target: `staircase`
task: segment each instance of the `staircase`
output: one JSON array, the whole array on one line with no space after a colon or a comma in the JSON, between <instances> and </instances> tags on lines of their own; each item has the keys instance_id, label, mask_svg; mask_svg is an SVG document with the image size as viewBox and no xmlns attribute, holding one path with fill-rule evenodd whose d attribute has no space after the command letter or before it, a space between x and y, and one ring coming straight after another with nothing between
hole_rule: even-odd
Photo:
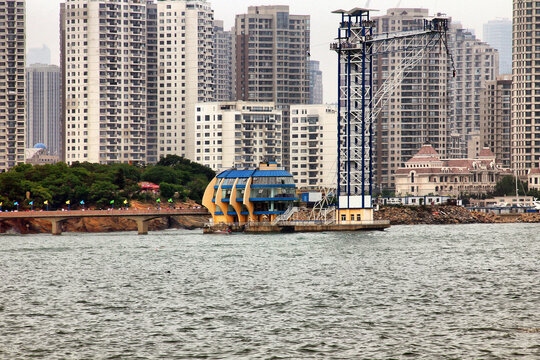
<instances>
[{"instance_id":1,"label":"staircase","mask_svg":"<svg viewBox=\"0 0 540 360\"><path fill-rule=\"evenodd\" d=\"M299 208L297 207L289 207L286 212L277 217L273 220L272 225L276 225L281 221L288 221L295 213L299 211Z\"/></svg>"}]
</instances>

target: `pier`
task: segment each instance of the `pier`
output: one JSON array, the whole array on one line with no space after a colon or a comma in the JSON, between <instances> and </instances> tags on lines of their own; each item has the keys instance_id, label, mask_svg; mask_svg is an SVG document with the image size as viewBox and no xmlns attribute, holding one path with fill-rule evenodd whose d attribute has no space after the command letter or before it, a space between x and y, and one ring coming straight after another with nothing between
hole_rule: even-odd
<instances>
[{"instance_id":1,"label":"pier","mask_svg":"<svg viewBox=\"0 0 540 360\"><path fill-rule=\"evenodd\" d=\"M301 232L305 233L312 232L345 232L368 231L382 231L390 227L390 222L386 220L376 220L372 221L365 221L345 223L338 224L334 222L330 223L326 223L321 221L281 221L277 223L269 222L250 222L243 224L233 223L235 224L225 224L221 223L207 226L203 229L204 234L209 234L217 232L222 232L228 228L233 232L258 233L286 233Z\"/></svg>"},{"instance_id":2,"label":"pier","mask_svg":"<svg viewBox=\"0 0 540 360\"><path fill-rule=\"evenodd\" d=\"M124 218L136 221L139 235L144 235L148 233L148 225L151 220L164 217L199 215L210 215L206 209L202 208L194 209L165 209L127 210L116 209L106 210L83 210L61 211L33 211L11 212L0 212L0 221L4 220L23 219L44 219L51 222L51 233L54 235L61 235L62 231L62 226L65 221L76 218Z\"/></svg>"}]
</instances>

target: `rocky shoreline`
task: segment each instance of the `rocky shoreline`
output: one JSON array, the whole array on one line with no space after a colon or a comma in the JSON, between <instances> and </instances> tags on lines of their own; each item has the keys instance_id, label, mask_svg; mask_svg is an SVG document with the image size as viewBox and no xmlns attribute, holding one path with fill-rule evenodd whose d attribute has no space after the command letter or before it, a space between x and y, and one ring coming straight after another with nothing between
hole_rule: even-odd
<instances>
[{"instance_id":1,"label":"rocky shoreline","mask_svg":"<svg viewBox=\"0 0 540 360\"><path fill-rule=\"evenodd\" d=\"M386 206L375 212L375 220L389 220L392 225L440 224L476 224L517 223L540 223L540 213L514 214L509 214L497 215L492 213L486 214L486 213L470 211L464 207L456 206L422 206L416 207L394 206Z\"/></svg>"}]
</instances>

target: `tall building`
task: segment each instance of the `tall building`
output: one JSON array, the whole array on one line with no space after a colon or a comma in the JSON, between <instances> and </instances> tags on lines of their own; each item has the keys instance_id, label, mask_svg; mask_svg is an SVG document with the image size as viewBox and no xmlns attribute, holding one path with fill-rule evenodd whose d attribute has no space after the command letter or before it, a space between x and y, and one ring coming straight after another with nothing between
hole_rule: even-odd
<instances>
[{"instance_id":1,"label":"tall building","mask_svg":"<svg viewBox=\"0 0 540 360\"><path fill-rule=\"evenodd\" d=\"M511 103L512 75L501 75L494 81L490 81L486 83L486 89L482 92L481 103L481 123L480 130L482 147L488 147L495 154L497 162L507 168L511 168Z\"/></svg>"},{"instance_id":2,"label":"tall building","mask_svg":"<svg viewBox=\"0 0 540 360\"><path fill-rule=\"evenodd\" d=\"M157 3L148 0L146 11L146 41L147 61L146 65L147 69L146 76L147 74L146 109L146 162L152 164L156 164L159 160L158 141L158 93L159 89L158 78L159 74L158 61L158 16Z\"/></svg>"},{"instance_id":3,"label":"tall building","mask_svg":"<svg viewBox=\"0 0 540 360\"><path fill-rule=\"evenodd\" d=\"M40 48L31 48L28 50L27 61L27 65L29 66L35 64L43 64L47 65L51 63L51 56L50 49L45 45L44 45Z\"/></svg>"},{"instance_id":4,"label":"tall building","mask_svg":"<svg viewBox=\"0 0 540 360\"><path fill-rule=\"evenodd\" d=\"M288 6L249 6L247 14L236 15L235 31L236 39L236 96L237 100L274 102L278 108L283 110L283 138L284 164L285 168L289 168L290 130L290 105L309 103L309 67L308 60L310 45L310 17L306 15L290 15Z\"/></svg>"},{"instance_id":5,"label":"tall building","mask_svg":"<svg viewBox=\"0 0 540 360\"><path fill-rule=\"evenodd\" d=\"M26 125L26 147L30 148L39 143L46 145L49 155L60 156L62 151L61 146L60 100L60 70L58 66L54 65L48 65L34 64L27 68L26 75L26 87L27 91L26 104L26 112L27 116Z\"/></svg>"},{"instance_id":6,"label":"tall building","mask_svg":"<svg viewBox=\"0 0 540 360\"><path fill-rule=\"evenodd\" d=\"M449 90L451 115L448 128L449 134L447 153L447 158L475 158L483 147L475 145L475 141L479 139L480 133L481 110L480 101L481 93L485 90L487 82L495 80L498 74L498 52L487 44L478 40L472 32L463 28L458 24L453 24L449 33L449 46L453 54L456 71L456 76L451 78ZM470 154L468 149L475 149L474 153Z\"/></svg>"},{"instance_id":7,"label":"tall building","mask_svg":"<svg viewBox=\"0 0 540 360\"><path fill-rule=\"evenodd\" d=\"M67 28L66 19L66 3L61 1L59 9L59 21L60 63L60 121L61 125L60 130L60 137L62 152L61 150L60 160L67 163L66 154L66 129L67 107L66 94L67 90L66 83L66 61L67 63L66 54L66 26Z\"/></svg>"},{"instance_id":8,"label":"tall building","mask_svg":"<svg viewBox=\"0 0 540 360\"><path fill-rule=\"evenodd\" d=\"M216 101L220 102L225 101L234 101L236 96L234 83L235 81L235 64L233 60L234 56L234 36L233 31L226 31L223 27L223 21L219 20L214 20L214 31L215 43L214 47L215 51L215 60L216 72L215 76L216 88Z\"/></svg>"},{"instance_id":9,"label":"tall building","mask_svg":"<svg viewBox=\"0 0 540 360\"><path fill-rule=\"evenodd\" d=\"M25 14L25 1L21 0L0 1L0 16L3 20L0 26L0 70L0 171L4 171L20 163L24 163L25 139Z\"/></svg>"},{"instance_id":10,"label":"tall building","mask_svg":"<svg viewBox=\"0 0 540 360\"><path fill-rule=\"evenodd\" d=\"M217 171L234 167L239 168L247 168L256 166L260 163L270 161L280 164L283 160L282 153L282 111L277 109L273 102L250 102L238 101L236 102L225 102L201 103L196 105L196 129L193 135L195 142L194 151L196 155L194 160Z\"/></svg>"},{"instance_id":11,"label":"tall building","mask_svg":"<svg viewBox=\"0 0 540 360\"><path fill-rule=\"evenodd\" d=\"M329 105L292 105L291 110L291 171L299 188L317 188L326 187L337 188L337 107Z\"/></svg>"},{"instance_id":12,"label":"tall building","mask_svg":"<svg viewBox=\"0 0 540 360\"><path fill-rule=\"evenodd\" d=\"M213 11L206 0L164 0L157 2L157 40L158 72L157 81L159 85L157 97L158 115L158 159L173 153L194 160L195 104L202 102L215 101L215 76L214 27Z\"/></svg>"},{"instance_id":13,"label":"tall building","mask_svg":"<svg viewBox=\"0 0 540 360\"><path fill-rule=\"evenodd\" d=\"M540 100L538 96L540 92L540 53L534 45L536 41L540 41L540 34L535 32L536 26L540 26L540 22L537 18L536 12L540 12L540 2L529 0L513 0L513 67L512 90L512 166L520 176L526 176L529 168L540 168Z\"/></svg>"},{"instance_id":14,"label":"tall building","mask_svg":"<svg viewBox=\"0 0 540 360\"><path fill-rule=\"evenodd\" d=\"M439 51L438 47L427 52L424 58L415 66L405 73L394 93L390 94L386 103L374 123L374 182L375 190L393 189L395 185L395 172L414 156L423 144L430 143L442 156L446 156L447 142L447 121L449 114L448 82L451 77L450 62L444 51ZM386 15L374 18L376 25L375 31L380 34L422 29L424 19L429 16L428 10L419 8L388 9ZM374 56L373 75L374 92L380 88L393 72L399 69L406 53L402 52L387 52ZM425 46L429 45L425 39Z\"/></svg>"},{"instance_id":15,"label":"tall building","mask_svg":"<svg viewBox=\"0 0 540 360\"><path fill-rule=\"evenodd\" d=\"M86 161L104 164L126 162L146 164L146 59L146 0L112 0L108 1L66 0L64 19L65 33L63 43L65 47L65 68L64 85L66 113L65 125L66 137L65 149L67 162Z\"/></svg>"},{"instance_id":16,"label":"tall building","mask_svg":"<svg viewBox=\"0 0 540 360\"><path fill-rule=\"evenodd\" d=\"M193 149L195 118L195 104L215 99L215 68L213 25L213 12L208 1L174 0L153 1L141 0L67 0L61 8L62 64L63 73L66 151L66 162L83 161L106 163L126 162L135 163L154 163L164 156L172 154L193 158L194 154L187 149Z\"/></svg>"},{"instance_id":17,"label":"tall building","mask_svg":"<svg viewBox=\"0 0 540 360\"><path fill-rule=\"evenodd\" d=\"M508 19L498 19L496 20L491 20L483 26L484 41L494 48L498 50L499 54L499 74L512 74L512 21Z\"/></svg>"},{"instance_id":18,"label":"tall building","mask_svg":"<svg viewBox=\"0 0 540 360\"><path fill-rule=\"evenodd\" d=\"M323 104L323 85L322 72L320 69L320 61L310 60L309 64L310 68L310 93L309 104Z\"/></svg>"}]
</instances>

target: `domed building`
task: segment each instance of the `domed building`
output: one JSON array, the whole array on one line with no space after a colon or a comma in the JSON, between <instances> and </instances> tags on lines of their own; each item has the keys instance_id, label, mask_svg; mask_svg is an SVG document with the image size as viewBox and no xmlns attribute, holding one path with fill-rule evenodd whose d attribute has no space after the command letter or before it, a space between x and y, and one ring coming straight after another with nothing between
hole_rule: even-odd
<instances>
[{"instance_id":1,"label":"domed building","mask_svg":"<svg viewBox=\"0 0 540 360\"><path fill-rule=\"evenodd\" d=\"M257 169L241 170L234 169L223 171L212 180L206 189L202 202L212 215L214 224L223 223L238 223L271 221L288 210L297 199L296 188L293 177L290 173L278 167L276 163L262 163Z\"/></svg>"}]
</instances>

